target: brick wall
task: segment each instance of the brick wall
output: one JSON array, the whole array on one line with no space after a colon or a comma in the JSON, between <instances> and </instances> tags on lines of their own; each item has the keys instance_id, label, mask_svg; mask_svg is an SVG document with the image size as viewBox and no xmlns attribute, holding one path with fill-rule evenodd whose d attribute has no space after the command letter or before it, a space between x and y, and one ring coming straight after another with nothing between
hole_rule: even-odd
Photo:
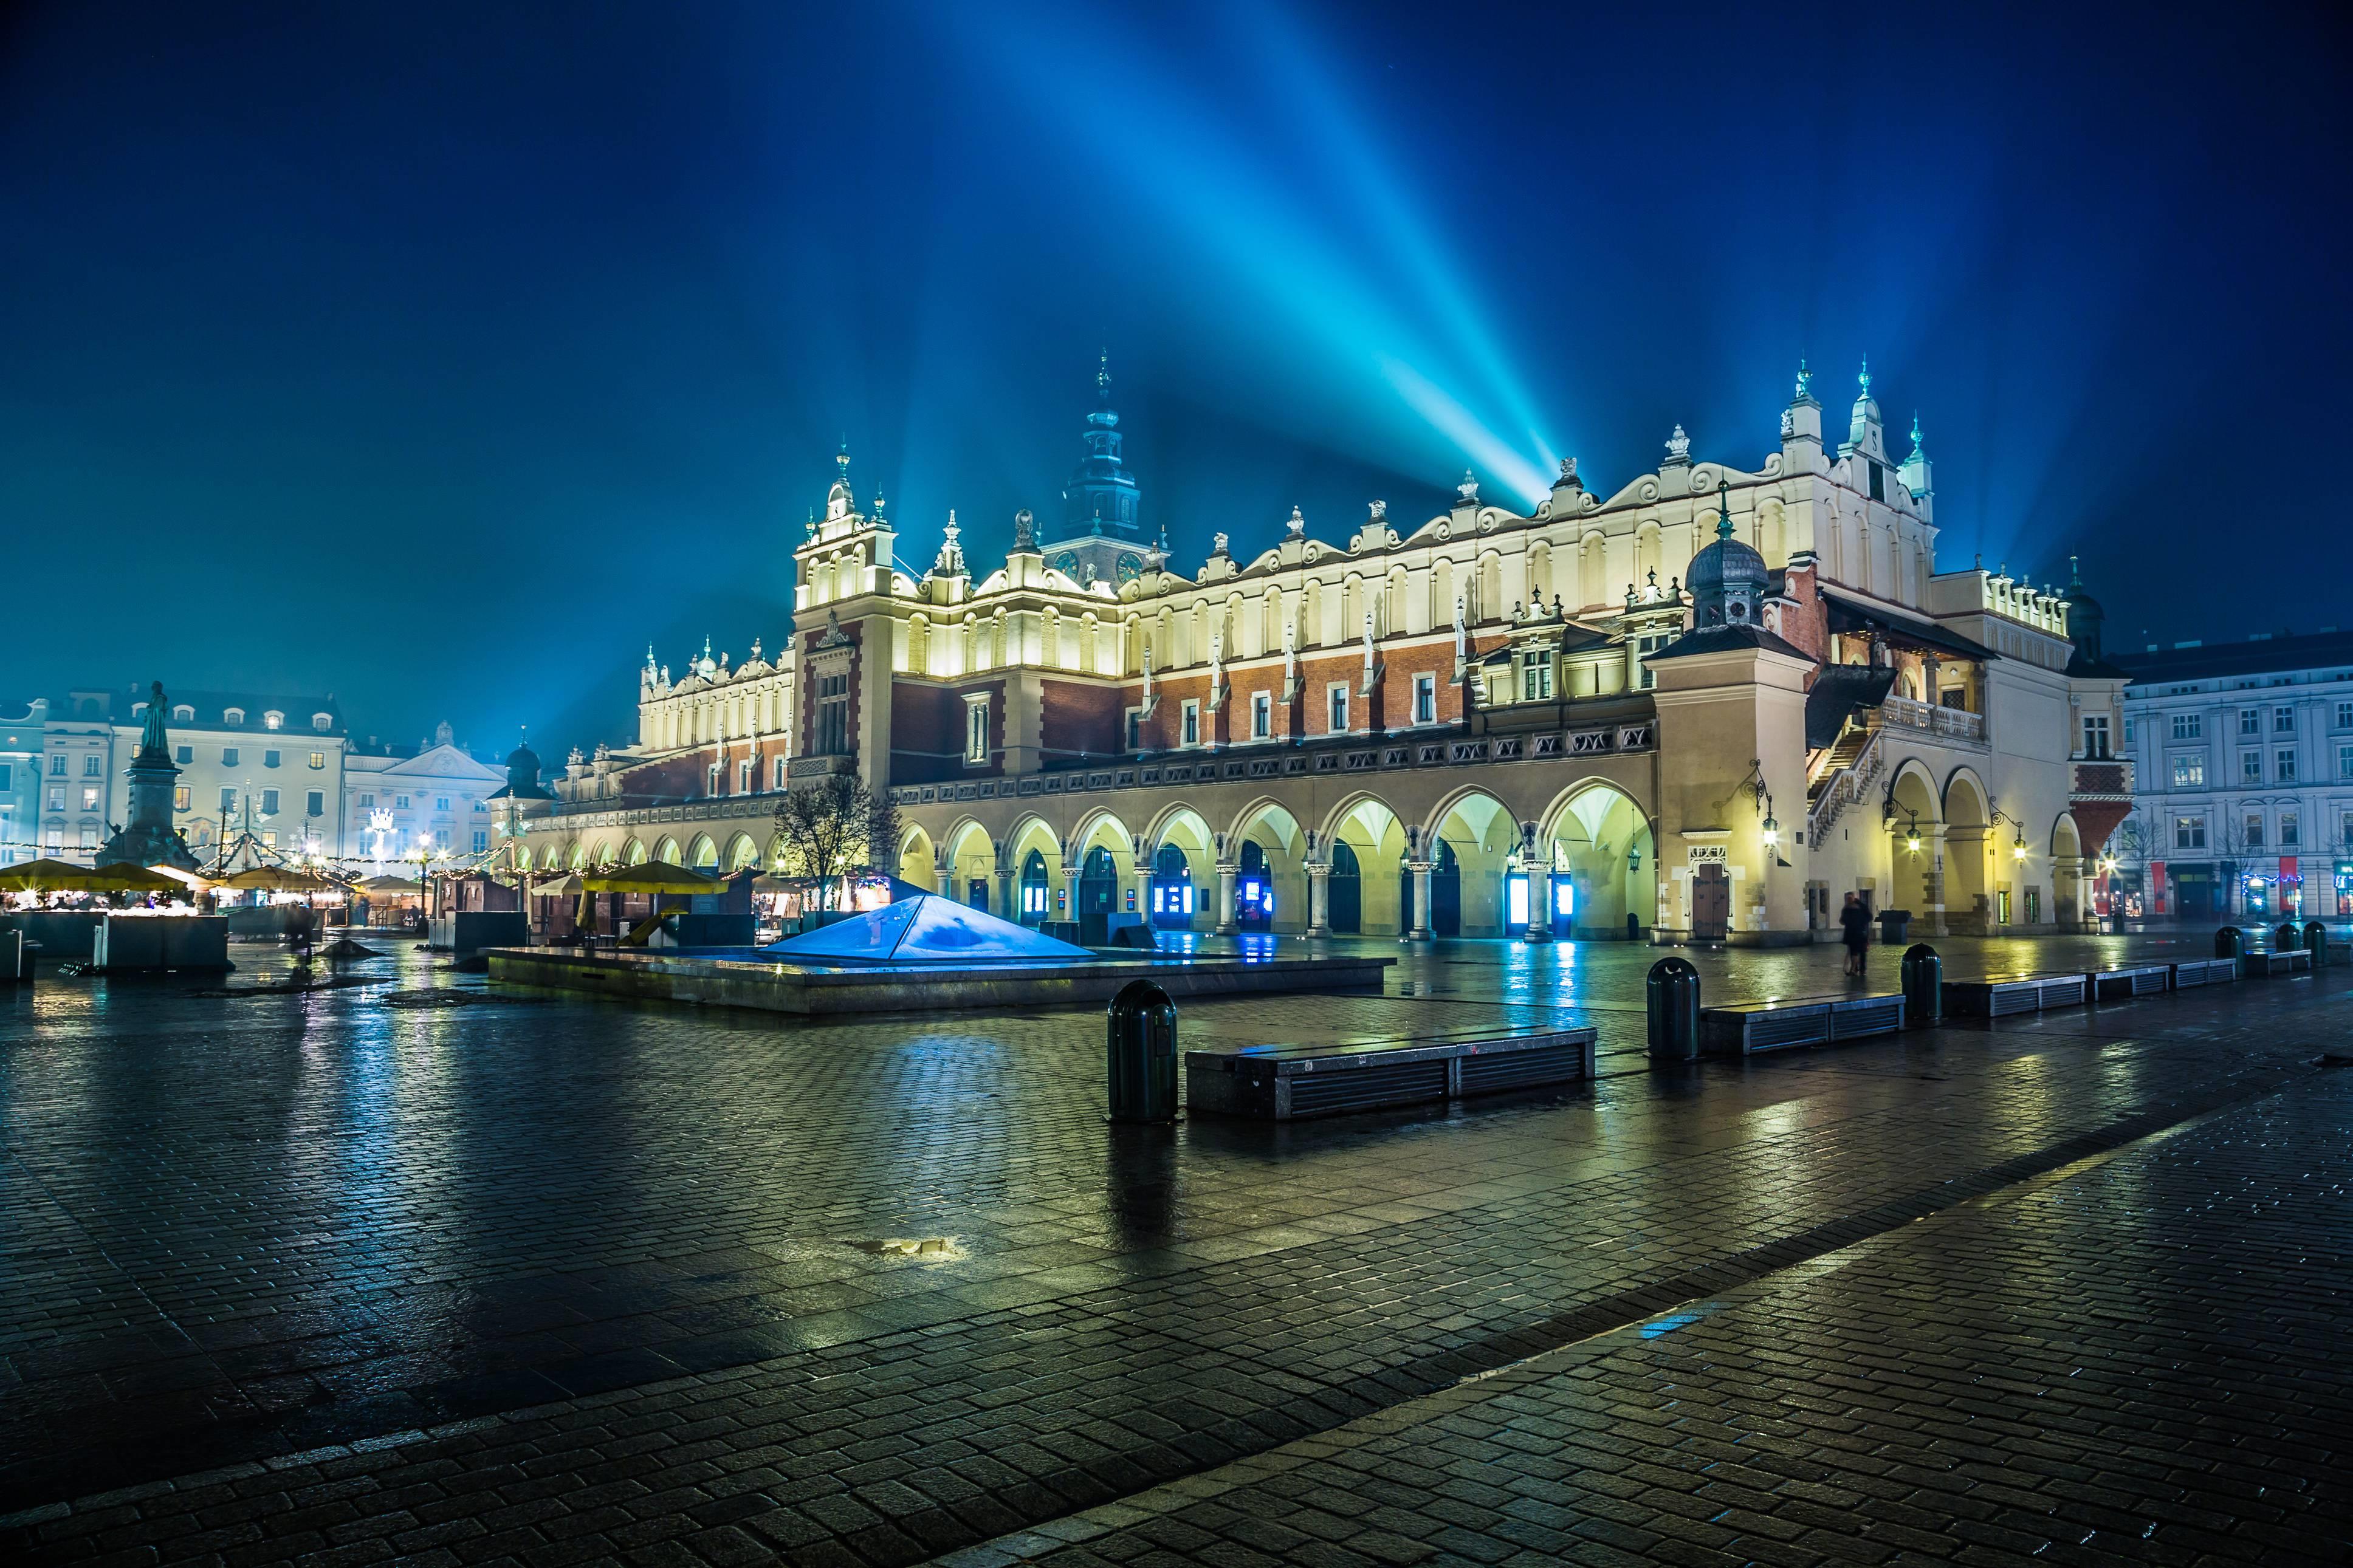
<instances>
[{"instance_id":1,"label":"brick wall","mask_svg":"<svg viewBox=\"0 0 2353 1568\"><path fill-rule=\"evenodd\" d=\"M1002 774L1007 721L1007 682L1000 679L948 687L899 677L892 681L891 780L895 784L934 783L965 778L994 777ZM967 765L964 761L966 694L985 691L990 694L991 754L988 763Z\"/></svg>"},{"instance_id":2,"label":"brick wall","mask_svg":"<svg viewBox=\"0 0 2353 1568\"><path fill-rule=\"evenodd\" d=\"M1083 753L1099 757L1124 752L1124 713L1131 701L1122 687L1048 679L1040 682L1040 745L1048 760Z\"/></svg>"}]
</instances>

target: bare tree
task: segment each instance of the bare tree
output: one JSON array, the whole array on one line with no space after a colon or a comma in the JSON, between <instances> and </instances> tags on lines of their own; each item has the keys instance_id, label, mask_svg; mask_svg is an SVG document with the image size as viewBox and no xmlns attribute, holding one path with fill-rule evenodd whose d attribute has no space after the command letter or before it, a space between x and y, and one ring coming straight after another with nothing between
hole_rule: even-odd
<instances>
[{"instance_id":1,"label":"bare tree","mask_svg":"<svg viewBox=\"0 0 2353 1568\"><path fill-rule=\"evenodd\" d=\"M849 872L884 862L897 842L900 824L897 809L853 773L833 773L815 783L791 788L776 809L775 821L785 847L786 870L815 884L820 909L827 906L834 887Z\"/></svg>"}]
</instances>

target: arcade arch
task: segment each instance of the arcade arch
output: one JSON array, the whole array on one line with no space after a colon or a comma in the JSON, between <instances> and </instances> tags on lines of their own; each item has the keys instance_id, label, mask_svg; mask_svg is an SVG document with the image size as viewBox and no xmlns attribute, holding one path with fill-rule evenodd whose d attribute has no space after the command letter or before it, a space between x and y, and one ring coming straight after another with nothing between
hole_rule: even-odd
<instances>
[{"instance_id":1,"label":"arcade arch","mask_svg":"<svg viewBox=\"0 0 2353 1568\"><path fill-rule=\"evenodd\" d=\"M1367 794L1346 800L1328 816L1321 836L1332 868L1326 892L1328 924L1335 934L1400 935L1404 932L1401 895L1407 856L1406 826L1385 802Z\"/></svg>"},{"instance_id":2,"label":"arcade arch","mask_svg":"<svg viewBox=\"0 0 2353 1568\"><path fill-rule=\"evenodd\" d=\"M1558 883L1565 879L1569 884L1567 934L1588 938L1624 936L1630 913L1645 929L1657 922L1657 870L1651 826L1637 803L1622 790L1604 781L1588 778L1563 792L1545 816L1539 834L1539 855L1548 855L1555 886L1555 910L1560 910Z\"/></svg>"},{"instance_id":3,"label":"arcade arch","mask_svg":"<svg viewBox=\"0 0 2353 1568\"><path fill-rule=\"evenodd\" d=\"M1475 786L1454 794L1433 814L1423 839L1424 858L1431 863L1429 927L1434 936L1498 937L1505 934L1505 878L1515 869L1522 831L1512 813L1494 796Z\"/></svg>"},{"instance_id":4,"label":"arcade arch","mask_svg":"<svg viewBox=\"0 0 2353 1568\"><path fill-rule=\"evenodd\" d=\"M1981 781L1967 767L1957 769L1945 784L1941 800L1946 846L1946 903L1947 929L1989 935L1995 927L1989 866L1994 848L1990 804Z\"/></svg>"}]
</instances>

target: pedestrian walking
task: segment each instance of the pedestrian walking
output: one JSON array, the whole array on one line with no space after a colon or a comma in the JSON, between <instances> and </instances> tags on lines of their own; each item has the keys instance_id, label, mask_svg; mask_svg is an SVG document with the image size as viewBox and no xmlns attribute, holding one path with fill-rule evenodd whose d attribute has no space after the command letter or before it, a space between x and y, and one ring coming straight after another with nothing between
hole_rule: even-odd
<instances>
[{"instance_id":1,"label":"pedestrian walking","mask_svg":"<svg viewBox=\"0 0 2353 1568\"><path fill-rule=\"evenodd\" d=\"M1860 979L1865 975L1865 961L1870 937L1871 916L1856 892L1850 891L1845 898L1840 919L1846 952L1845 973Z\"/></svg>"}]
</instances>

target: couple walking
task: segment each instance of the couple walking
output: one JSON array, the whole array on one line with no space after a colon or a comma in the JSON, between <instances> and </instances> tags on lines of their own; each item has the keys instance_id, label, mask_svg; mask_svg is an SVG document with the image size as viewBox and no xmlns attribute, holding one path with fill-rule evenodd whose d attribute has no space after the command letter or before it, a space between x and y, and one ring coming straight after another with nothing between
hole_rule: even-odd
<instances>
[{"instance_id":1,"label":"couple walking","mask_svg":"<svg viewBox=\"0 0 2353 1568\"><path fill-rule=\"evenodd\" d=\"M1844 973L1850 977L1862 978L1865 976L1865 961L1870 942L1871 914L1857 892L1850 891L1846 895L1840 920L1846 953Z\"/></svg>"}]
</instances>

